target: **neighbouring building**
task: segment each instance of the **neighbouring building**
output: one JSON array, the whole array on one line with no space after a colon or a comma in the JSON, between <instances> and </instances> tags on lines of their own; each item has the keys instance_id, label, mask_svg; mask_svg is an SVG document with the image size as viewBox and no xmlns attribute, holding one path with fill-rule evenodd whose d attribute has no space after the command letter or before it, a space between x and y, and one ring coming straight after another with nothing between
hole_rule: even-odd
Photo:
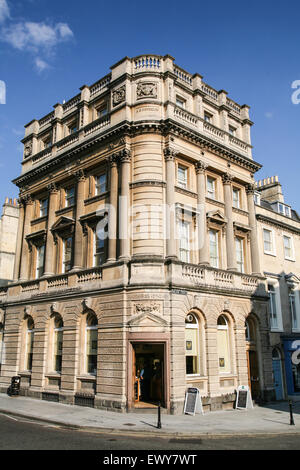
<instances>
[{"instance_id":1,"label":"neighbouring building","mask_svg":"<svg viewBox=\"0 0 300 470\"><path fill-rule=\"evenodd\" d=\"M0 220L0 285L6 285L13 280L13 274L15 257L18 226L19 211L19 207L16 199L6 198Z\"/></svg>"},{"instance_id":2,"label":"neighbouring building","mask_svg":"<svg viewBox=\"0 0 300 470\"><path fill-rule=\"evenodd\" d=\"M269 306L270 314L269 318L270 324L270 342L272 349L272 363L274 383L277 400L287 398L300 399L300 356L297 352L300 346L300 218L295 210L285 203L281 185L276 176L258 181L255 194L256 214L258 225L258 238L261 257L261 264L263 273L267 280L267 288L270 298Z\"/></svg>"},{"instance_id":3,"label":"neighbouring building","mask_svg":"<svg viewBox=\"0 0 300 470\"><path fill-rule=\"evenodd\" d=\"M237 386L250 384L254 398L268 400L275 396L272 372L272 346L269 340L269 297L261 265L254 200L255 187L254 175L262 166L252 158L249 107L232 101L225 90L218 91L205 83L199 74L192 75L175 64L171 56L146 55L133 58L125 58L111 67L111 72L91 86L81 86L79 94L64 104L55 104L54 110L41 119L31 121L26 127L21 175L14 181L20 189L20 217L13 284L0 290L1 312L5 320L4 335L5 355L1 366L0 389L5 391L13 375L21 375L21 393L38 398L124 411L161 402L169 413L182 413L187 386L200 388L204 410L231 408L235 400ZM148 378L139 392L139 371L148 369ZM253 347L257 356L253 361Z\"/></svg>"}]
</instances>

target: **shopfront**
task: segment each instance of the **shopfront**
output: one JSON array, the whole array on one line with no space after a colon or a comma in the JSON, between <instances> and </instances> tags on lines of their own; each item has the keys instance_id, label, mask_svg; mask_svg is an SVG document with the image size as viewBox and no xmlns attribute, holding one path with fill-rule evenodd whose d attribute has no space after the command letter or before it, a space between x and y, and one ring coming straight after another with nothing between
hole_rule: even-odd
<instances>
[{"instance_id":1,"label":"shopfront","mask_svg":"<svg viewBox=\"0 0 300 470\"><path fill-rule=\"evenodd\" d=\"M285 358L285 362L286 378L288 395L299 396L300 400L300 334L282 338L284 347Z\"/></svg>"}]
</instances>

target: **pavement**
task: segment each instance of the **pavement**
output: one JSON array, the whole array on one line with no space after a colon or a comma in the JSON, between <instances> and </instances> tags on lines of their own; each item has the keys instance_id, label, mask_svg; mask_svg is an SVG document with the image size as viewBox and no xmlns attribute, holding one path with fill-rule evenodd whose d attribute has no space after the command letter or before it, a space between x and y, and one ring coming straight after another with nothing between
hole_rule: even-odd
<instances>
[{"instance_id":1,"label":"pavement","mask_svg":"<svg viewBox=\"0 0 300 470\"><path fill-rule=\"evenodd\" d=\"M268 436L284 434L300 434L300 402L293 403L293 416L295 425L290 425L290 416L288 402L277 402L262 406L256 406L252 409L242 410L232 410L208 412L204 414L188 415L175 415L161 414L161 429L157 429L157 410L146 414L142 412L128 413L121 413L73 405L68 405L40 400L27 397L10 397L5 394L0 394L0 414L23 418L42 423L48 423L65 428L92 432L117 434L125 435L138 433L139 435L168 437L172 436L216 438L234 436Z\"/></svg>"}]
</instances>

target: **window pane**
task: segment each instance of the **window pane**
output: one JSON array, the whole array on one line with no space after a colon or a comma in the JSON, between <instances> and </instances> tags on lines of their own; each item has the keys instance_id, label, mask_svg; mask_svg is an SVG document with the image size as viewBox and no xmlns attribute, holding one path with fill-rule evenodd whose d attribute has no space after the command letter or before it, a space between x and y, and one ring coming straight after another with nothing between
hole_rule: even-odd
<instances>
[{"instance_id":1,"label":"window pane","mask_svg":"<svg viewBox=\"0 0 300 470\"><path fill-rule=\"evenodd\" d=\"M240 191L237 189L233 189L233 207L238 208L240 207Z\"/></svg>"},{"instance_id":2,"label":"window pane","mask_svg":"<svg viewBox=\"0 0 300 470\"><path fill-rule=\"evenodd\" d=\"M209 233L210 251L210 262L211 266L217 268L218 266L218 236L217 232L211 230Z\"/></svg>"},{"instance_id":3,"label":"window pane","mask_svg":"<svg viewBox=\"0 0 300 470\"><path fill-rule=\"evenodd\" d=\"M96 374L97 370L97 344L98 330L96 329L87 329L87 349L86 347L87 355L87 372L92 374Z\"/></svg>"},{"instance_id":4,"label":"window pane","mask_svg":"<svg viewBox=\"0 0 300 470\"><path fill-rule=\"evenodd\" d=\"M41 277L43 273L44 269L44 258L45 246L43 245L37 248L36 271L36 277L37 279Z\"/></svg>"},{"instance_id":5,"label":"window pane","mask_svg":"<svg viewBox=\"0 0 300 470\"><path fill-rule=\"evenodd\" d=\"M284 244L285 258L292 258L291 240L289 237L285 236L283 237L284 241Z\"/></svg>"},{"instance_id":6,"label":"window pane","mask_svg":"<svg viewBox=\"0 0 300 470\"><path fill-rule=\"evenodd\" d=\"M177 182L180 187L186 188L187 186L187 168L186 168L179 166L178 167L178 178L177 176L178 181L179 182Z\"/></svg>"},{"instance_id":7,"label":"window pane","mask_svg":"<svg viewBox=\"0 0 300 470\"><path fill-rule=\"evenodd\" d=\"M69 238L64 240L63 245L63 271L64 273L68 272L71 268L72 250L72 239L71 237Z\"/></svg>"},{"instance_id":8,"label":"window pane","mask_svg":"<svg viewBox=\"0 0 300 470\"><path fill-rule=\"evenodd\" d=\"M268 290L270 297L270 318L271 328L277 328L278 326L277 308L276 303L276 294L275 287L272 285L268 285Z\"/></svg>"},{"instance_id":9,"label":"window pane","mask_svg":"<svg viewBox=\"0 0 300 470\"><path fill-rule=\"evenodd\" d=\"M28 330L30 331L27 331L27 342L26 346L27 350L26 357L26 370L31 371L32 369L33 350L33 346L34 334L32 330Z\"/></svg>"},{"instance_id":10,"label":"window pane","mask_svg":"<svg viewBox=\"0 0 300 470\"><path fill-rule=\"evenodd\" d=\"M178 225L179 235L179 252L180 250L179 256L181 261L185 262L189 262L190 261L190 257L189 236L189 224L185 222L180 221Z\"/></svg>"},{"instance_id":11,"label":"window pane","mask_svg":"<svg viewBox=\"0 0 300 470\"><path fill-rule=\"evenodd\" d=\"M212 178L208 177L207 180L207 194L209 198L215 199L215 180Z\"/></svg>"},{"instance_id":12,"label":"window pane","mask_svg":"<svg viewBox=\"0 0 300 470\"><path fill-rule=\"evenodd\" d=\"M55 331L54 351L54 370L57 372L61 372L62 364L62 356L63 336L63 331Z\"/></svg>"},{"instance_id":13,"label":"window pane","mask_svg":"<svg viewBox=\"0 0 300 470\"><path fill-rule=\"evenodd\" d=\"M199 331L197 327L195 328L185 328L186 350L186 374L200 374L199 359Z\"/></svg>"},{"instance_id":14,"label":"window pane","mask_svg":"<svg viewBox=\"0 0 300 470\"><path fill-rule=\"evenodd\" d=\"M66 207L69 207L75 204L75 189L73 188L69 188L65 190L65 203Z\"/></svg>"},{"instance_id":15,"label":"window pane","mask_svg":"<svg viewBox=\"0 0 300 470\"><path fill-rule=\"evenodd\" d=\"M106 174L102 174L104 175L97 176L95 179L95 181L96 195L104 194L102 193L106 192Z\"/></svg>"},{"instance_id":16,"label":"window pane","mask_svg":"<svg viewBox=\"0 0 300 470\"><path fill-rule=\"evenodd\" d=\"M43 199L45 200L40 200L40 217L42 217L47 216L48 210L48 199Z\"/></svg>"},{"instance_id":17,"label":"window pane","mask_svg":"<svg viewBox=\"0 0 300 470\"><path fill-rule=\"evenodd\" d=\"M236 238L236 249L237 267L239 272L244 272L244 260L243 247L243 243L242 239Z\"/></svg>"},{"instance_id":18,"label":"window pane","mask_svg":"<svg viewBox=\"0 0 300 470\"><path fill-rule=\"evenodd\" d=\"M272 252L272 233L268 230L264 229L263 231L264 241L264 251L267 252Z\"/></svg>"}]
</instances>

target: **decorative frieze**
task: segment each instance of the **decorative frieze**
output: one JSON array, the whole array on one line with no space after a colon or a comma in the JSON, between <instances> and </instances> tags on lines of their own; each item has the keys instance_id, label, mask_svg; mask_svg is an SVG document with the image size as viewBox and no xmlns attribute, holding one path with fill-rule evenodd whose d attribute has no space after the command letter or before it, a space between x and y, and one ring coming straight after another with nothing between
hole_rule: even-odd
<instances>
[{"instance_id":1,"label":"decorative frieze","mask_svg":"<svg viewBox=\"0 0 300 470\"><path fill-rule=\"evenodd\" d=\"M137 315L144 314L149 314L160 315L162 314L161 307L161 303L151 302L149 303L142 303L134 304L133 309L133 313Z\"/></svg>"}]
</instances>

